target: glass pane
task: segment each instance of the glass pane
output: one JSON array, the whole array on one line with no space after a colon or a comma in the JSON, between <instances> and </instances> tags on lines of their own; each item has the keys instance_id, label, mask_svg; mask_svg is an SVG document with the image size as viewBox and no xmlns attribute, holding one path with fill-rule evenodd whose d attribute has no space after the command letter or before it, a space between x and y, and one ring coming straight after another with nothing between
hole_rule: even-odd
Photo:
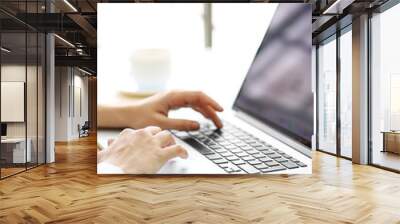
<instances>
[{"instance_id":1,"label":"glass pane","mask_svg":"<svg viewBox=\"0 0 400 224\"><path fill-rule=\"evenodd\" d=\"M38 61L39 59L38 66L38 164L42 164L45 163L45 56L46 58L45 49L45 34L39 34L38 37L39 38L38 43Z\"/></svg>"},{"instance_id":2,"label":"glass pane","mask_svg":"<svg viewBox=\"0 0 400 224\"><path fill-rule=\"evenodd\" d=\"M318 140L318 149L332 153L336 153L336 41L334 37L333 40L325 44L319 46L318 51L318 113L318 118L319 120L318 125L319 129Z\"/></svg>"},{"instance_id":3,"label":"glass pane","mask_svg":"<svg viewBox=\"0 0 400 224\"><path fill-rule=\"evenodd\" d=\"M1 35L1 44L2 48L7 50L1 50L2 55L1 60L1 119L3 130L1 144L2 177L8 176L21 171L25 170L26 160L30 158L30 151L26 152L26 133L25 110L26 73L26 36L25 32L15 33L3 33Z\"/></svg>"},{"instance_id":4,"label":"glass pane","mask_svg":"<svg viewBox=\"0 0 400 224\"><path fill-rule=\"evenodd\" d=\"M38 46L37 40L38 42L37 33L35 32L28 32L27 35L27 70L27 83L26 81L27 89L26 101L27 105L26 109L27 111L27 141L28 145L27 149L31 152L27 155L31 157L28 159L27 164L28 168L33 167L37 165L37 156L38 158L37 149L37 134L38 130L37 117L38 113L37 100L37 89L37 78L38 69L37 67L38 59L37 52L38 54L37 44Z\"/></svg>"},{"instance_id":5,"label":"glass pane","mask_svg":"<svg viewBox=\"0 0 400 224\"><path fill-rule=\"evenodd\" d=\"M392 8L380 14L376 14L372 19L372 61L372 69L371 86L372 90L371 105L371 117L372 123L371 127L372 141L372 163L393 169L400 170L400 84L400 65L399 60L400 44L398 40L400 40L400 34L398 31L398 21L400 21L400 5L397 5Z\"/></svg>"},{"instance_id":6,"label":"glass pane","mask_svg":"<svg viewBox=\"0 0 400 224\"><path fill-rule=\"evenodd\" d=\"M352 35L351 30L340 37L340 62L341 66L340 81L340 109L341 131L341 148L341 155L351 158L352 156Z\"/></svg>"},{"instance_id":7,"label":"glass pane","mask_svg":"<svg viewBox=\"0 0 400 224\"><path fill-rule=\"evenodd\" d=\"M38 128L38 106L37 108L38 100L38 89L37 85L38 75L38 66L37 68L38 60L38 36L36 31L32 30L27 30L27 78L26 83L27 89L26 100L27 108L26 106L27 116L27 143L28 145L27 150L30 151L30 157L27 162L27 167L29 168L37 166L38 154L37 152L38 148L37 136ZM39 10L37 1L33 1L31 2L27 2L26 13L37 13ZM35 23L34 19L30 19Z\"/></svg>"}]
</instances>

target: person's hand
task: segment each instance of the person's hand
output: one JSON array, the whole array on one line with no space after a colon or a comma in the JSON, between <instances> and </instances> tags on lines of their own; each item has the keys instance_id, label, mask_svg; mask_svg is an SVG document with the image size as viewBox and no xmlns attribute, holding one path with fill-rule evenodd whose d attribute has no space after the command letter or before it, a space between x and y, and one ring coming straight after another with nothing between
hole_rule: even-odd
<instances>
[{"instance_id":1,"label":"person's hand","mask_svg":"<svg viewBox=\"0 0 400 224\"><path fill-rule=\"evenodd\" d=\"M151 125L155 125L160 127L163 129L190 130L195 130L199 128L199 123L193 120L179 119L173 119L168 117L168 111L184 107L189 107L200 113L205 117L212 120L217 128L222 128L223 125L216 112L222 112L223 108L218 103L202 92L196 91L167 91L169 92L160 93L145 99L138 104L135 108L131 108L138 117L129 118L136 122L131 126L135 128L140 127L145 127ZM128 113L129 109L124 110Z\"/></svg>"},{"instance_id":2,"label":"person's hand","mask_svg":"<svg viewBox=\"0 0 400 224\"><path fill-rule=\"evenodd\" d=\"M125 129L120 133L119 137L109 143L108 149L101 152L101 161L121 168L126 174L154 174L169 160L176 157L187 158L188 155L185 149L181 146L176 144L171 134L167 131L162 131L160 127L150 126L143 129L134 130L132 129Z\"/></svg>"}]
</instances>

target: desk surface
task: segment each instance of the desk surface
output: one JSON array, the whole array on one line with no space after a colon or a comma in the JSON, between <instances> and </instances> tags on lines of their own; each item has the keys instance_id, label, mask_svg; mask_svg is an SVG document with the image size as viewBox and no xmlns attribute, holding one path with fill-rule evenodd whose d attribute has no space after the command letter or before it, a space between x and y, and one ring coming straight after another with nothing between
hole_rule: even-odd
<instances>
[{"instance_id":1,"label":"desk surface","mask_svg":"<svg viewBox=\"0 0 400 224\"><path fill-rule=\"evenodd\" d=\"M6 139L1 139L1 143L18 143L25 142L25 138L4 138ZM31 140L29 138L28 137L27 141Z\"/></svg>"},{"instance_id":2,"label":"desk surface","mask_svg":"<svg viewBox=\"0 0 400 224\"><path fill-rule=\"evenodd\" d=\"M400 131L383 131L380 133L387 134L400 134Z\"/></svg>"}]
</instances>

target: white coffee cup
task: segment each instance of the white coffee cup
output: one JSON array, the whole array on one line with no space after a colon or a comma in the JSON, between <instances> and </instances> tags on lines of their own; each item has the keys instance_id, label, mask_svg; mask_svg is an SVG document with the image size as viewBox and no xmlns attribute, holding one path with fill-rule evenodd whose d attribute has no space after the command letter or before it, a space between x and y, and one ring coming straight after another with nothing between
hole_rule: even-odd
<instances>
[{"instance_id":1,"label":"white coffee cup","mask_svg":"<svg viewBox=\"0 0 400 224\"><path fill-rule=\"evenodd\" d=\"M165 90L167 82L170 76L171 70L171 56L169 50L165 49L137 49L132 55L131 59L132 71L132 75L136 83L137 91L142 92L156 92L160 91Z\"/></svg>"}]
</instances>

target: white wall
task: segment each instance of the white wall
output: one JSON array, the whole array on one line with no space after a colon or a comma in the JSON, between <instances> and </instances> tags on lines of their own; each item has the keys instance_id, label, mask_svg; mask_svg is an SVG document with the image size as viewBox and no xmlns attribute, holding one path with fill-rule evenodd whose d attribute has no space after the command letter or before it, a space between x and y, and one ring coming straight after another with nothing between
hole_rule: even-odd
<instances>
[{"instance_id":1,"label":"white wall","mask_svg":"<svg viewBox=\"0 0 400 224\"><path fill-rule=\"evenodd\" d=\"M70 82L69 71L67 67L56 67L55 70L55 141L67 141L69 137L68 134L68 120L69 114L68 110L69 106L68 99L69 101L68 90Z\"/></svg>"},{"instance_id":2,"label":"white wall","mask_svg":"<svg viewBox=\"0 0 400 224\"><path fill-rule=\"evenodd\" d=\"M75 87L79 87L81 89L82 99L82 116L79 117L81 122L87 121L88 119L88 77L84 77L79 75L75 75L75 79L74 83Z\"/></svg>"},{"instance_id":3,"label":"white wall","mask_svg":"<svg viewBox=\"0 0 400 224\"><path fill-rule=\"evenodd\" d=\"M55 137L55 141L67 141L77 139L79 136L78 129L78 125L83 125L88 119L88 78L83 76L81 72L75 68L69 67L56 67L56 76L55 109L55 130L56 128ZM81 105L82 114L79 110L79 105ZM80 93L81 97L78 97Z\"/></svg>"}]
</instances>

